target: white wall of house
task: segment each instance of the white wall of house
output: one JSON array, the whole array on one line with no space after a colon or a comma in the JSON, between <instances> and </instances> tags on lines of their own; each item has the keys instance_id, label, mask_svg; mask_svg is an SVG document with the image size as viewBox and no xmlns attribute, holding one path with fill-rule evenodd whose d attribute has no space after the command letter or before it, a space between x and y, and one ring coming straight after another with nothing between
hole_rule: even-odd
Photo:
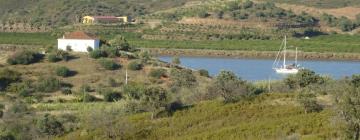
<instances>
[{"instance_id":1,"label":"white wall of house","mask_svg":"<svg viewBox=\"0 0 360 140\"><path fill-rule=\"evenodd\" d=\"M96 39L95 40L71 39L58 39L58 49L61 50L67 50L67 46L71 46L72 51L77 52L87 52L87 48L90 47L94 49L98 49L100 44L100 41Z\"/></svg>"}]
</instances>

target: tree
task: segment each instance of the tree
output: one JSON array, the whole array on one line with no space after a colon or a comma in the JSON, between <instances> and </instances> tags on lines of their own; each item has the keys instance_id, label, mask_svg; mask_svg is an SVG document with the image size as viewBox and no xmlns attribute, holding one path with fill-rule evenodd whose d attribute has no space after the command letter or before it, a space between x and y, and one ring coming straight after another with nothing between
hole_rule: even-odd
<instances>
[{"instance_id":1,"label":"tree","mask_svg":"<svg viewBox=\"0 0 360 140\"><path fill-rule=\"evenodd\" d=\"M355 25L352 21L345 17L341 17L339 20L339 26L342 31L350 31L354 29L355 29L356 26Z\"/></svg>"},{"instance_id":2,"label":"tree","mask_svg":"<svg viewBox=\"0 0 360 140\"><path fill-rule=\"evenodd\" d=\"M233 72L227 71L221 71L217 76L215 80L208 88L208 96L211 96L208 98L216 98L214 97L220 96L223 98L225 103L234 102L238 101L239 100L243 97L247 95L248 93L246 82L237 77Z\"/></svg>"},{"instance_id":3,"label":"tree","mask_svg":"<svg viewBox=\"0 0 360 140\"><path fill-rule=\"evenodd\" d=\"M129 51L131 47L130 46L130 45L124 37L120 35L115 36L111 41L110 39L109 44L113 47L115 47L119 49L119 50L128 51Z\"/></svg>"},{"instance_id":4,"label":"tree","mask_svg":"<svg viewBox=\"0 0 360 140\"><path fill-rule=\"evenodd\" d=\"M243 8L246 9L253 7L254 3L250 0L246 0L243 5Z\"/></svg>"},{"instance_id":5,"label":"tree","mask_svg":"<svg viewBox=\"0 0 360 140\"><path fill-rule=\"evenodd\" d=\"M63 135L65 131L63 125L53 116L49 114L45 114L45 115L41 117L36 121L36 125L40 132L48 135L55 136L59 136Z\"/></svg>"},{"instance_id":6,"label":"tree","mask_svg":"<svg viewBox=\"0 0 360 140\"><path fill-rule=\"evenodd\" d=\"M149 87L147 88L146 88L145 92L141 99L142 101L148 108L152 113L151 119L152 118L153 120L154 116L154 112L160 109L161 108L166 106L167 102L167 91L160 87Z\"/></svg>"},{"instance_id":7,"label":"tree","mask_svg":"<svg viewBox=\"0 0 360 140\"><path fill-rule=\"evenodd\" d=\"M286 84L287 85L291 88L302 88L307 86L311 84L317 84L315 83L321 84L325 82L324 79L313 71L306 69L302 70L301 70L295 75L291 75L289 76L284 80Z\"/></svg>"},{"instance_id":8,"label":"tree","mask_svg":"<svg viewBox=\"0 0 360 140\"><path fill-rule=\"evenodd\" d=\"M116 63L112 60L104 59L100 59L99 62L103 68L105 68L107 70L115 70L121 67L122 66Z\"/></svg>"},{"instance_id":9,"label":"tree","mask_svg":"<svg viewBox=\"0 0 360 140\"><path fill-rule=\"evenodd\" d=\"M350 139L359 140L360 134L360 107L359 109L360 103L360 88L353 85L349 85L347 86L342 88L336 95L336 104L338 112L338 113L345 122L347 128L346 132L348 139Z\"/></svg>"}]
</instances>

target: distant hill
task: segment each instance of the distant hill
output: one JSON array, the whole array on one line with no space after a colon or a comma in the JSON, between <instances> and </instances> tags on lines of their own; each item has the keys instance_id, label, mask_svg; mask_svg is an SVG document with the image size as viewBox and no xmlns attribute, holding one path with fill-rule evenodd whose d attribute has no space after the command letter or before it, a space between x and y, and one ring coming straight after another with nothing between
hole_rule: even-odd
<instances>
[{"instance_id":1,"label":"distant hill","mask_svg":"<svg viewBox=\"0 0 360 140\"><path fill-rule=\"evenodd\" d=\"M156 11L178 6L185 4L188 0L130 0L132 1L124 0L100 0L102 1L94 0L36 0L0 0L0 23L4 25L7 24L22 23L29 24L32 26L61 26L69 24L78 22L82 16L87 15L108 15L121 16L125 15L134 16L138 16L148 14Z\"/></svg>"},{"instance_id":2,"label":"distant hill","mask_svg":"<svg viewBox=\"0 0 360 140\"><path fill-rule=\"evenodd\" d=\"M284 3L293 4L309 6L313 7L322 8L341 8L351 6L355 6L359 7L360 5L360 1L358 0L260 0L262 1L275 2L280 3Z\"/></svg>"}]
</instances>

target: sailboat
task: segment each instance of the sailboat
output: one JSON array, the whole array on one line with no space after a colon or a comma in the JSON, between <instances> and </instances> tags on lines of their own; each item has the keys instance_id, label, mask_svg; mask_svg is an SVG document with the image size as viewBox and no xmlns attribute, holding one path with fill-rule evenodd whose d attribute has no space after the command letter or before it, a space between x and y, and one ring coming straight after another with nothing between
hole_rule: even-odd
<instances>
[{"instance_id":1,"label":"sailboat","mask_svg":"<svg viewBox=\"0 0 360 140\"><path fill-rule=\"evenodd\" d=\"M273 64L273 68L277 73L282 74L294 74L298 73L301 68L297 61L297 57L298 51L296 46L296 48L295 63L289 64L288 65L286 61L287 53L287 40L286 35L281 45L276 58ZM283 55L283 61L281 65L280 63L281 59L281 55Z\"/></svg>"}]
</instances>

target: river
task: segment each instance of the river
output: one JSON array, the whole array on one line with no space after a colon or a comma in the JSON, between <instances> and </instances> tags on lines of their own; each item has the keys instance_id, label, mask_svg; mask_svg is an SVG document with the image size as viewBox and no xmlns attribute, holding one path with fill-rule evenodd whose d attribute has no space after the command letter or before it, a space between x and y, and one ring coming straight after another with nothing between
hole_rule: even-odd
<instances>
[{"instance_id":1,"label":"river","mask_svg":"<svg viewBox=\"0 0 360 140\"><path fill-rule=\"evenodd\" d=\"M207 57L191 57L186 56L182 57L179 57L182 65L189 68L196 69L205 69L209 71L210 75L214 76L222 70L227 70L232 71L243 79L252 81L265 80L272 79L272 80L284 78L287 75L276 74L272 69L273 60L267 59L256 59L234 58L229 58ZM360 74L360 61L334 61L312 60L300 60L299 63L303 67L314 71L319 74L324 75L328 75L336 79L342 78L346 76L350 76L354 74ZM163 61L170 62L172 58L171 56L160 56L159 59Z\"/></svg>"}]
</instances>

